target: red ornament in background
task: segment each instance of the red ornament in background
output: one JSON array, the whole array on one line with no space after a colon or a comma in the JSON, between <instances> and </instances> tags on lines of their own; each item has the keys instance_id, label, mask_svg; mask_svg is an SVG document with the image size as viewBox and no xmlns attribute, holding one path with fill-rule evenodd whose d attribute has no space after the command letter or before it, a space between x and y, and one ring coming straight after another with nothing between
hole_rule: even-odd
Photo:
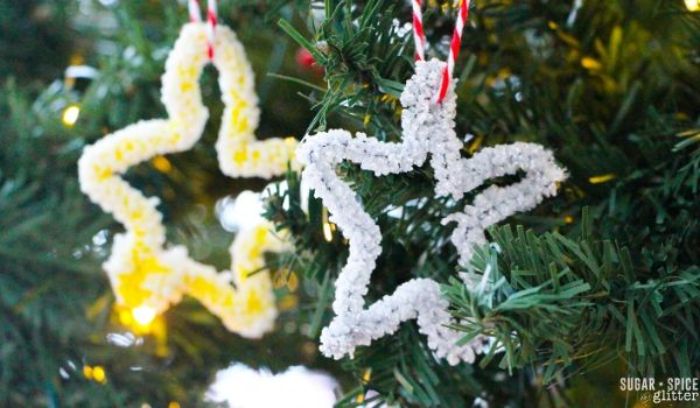
<instances>
[{"instance_id":1,"label":"red ornament in background","mask_svg":"<svg viewBox=\"0 0 700 408\"><path fill-rule=\"evenodd\" d=\"M302 70L307 71L311 71L317 74L322 74L324 70L322 67L317 64L315 59L311 53L305 48L298 48L295 55L295 59L298 65Z\"/></svg>"}]
</instances>

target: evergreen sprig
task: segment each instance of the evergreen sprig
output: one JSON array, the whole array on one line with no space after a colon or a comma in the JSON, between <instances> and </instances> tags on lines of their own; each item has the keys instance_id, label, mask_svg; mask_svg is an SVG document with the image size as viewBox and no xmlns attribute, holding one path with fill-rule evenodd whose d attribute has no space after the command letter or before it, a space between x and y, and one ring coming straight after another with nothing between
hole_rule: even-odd
<instances>
[{"instance_id":1,"label":"evergreen sprig","mask_svg":"<svg viewBox=\"0 0 700 408\"><path fill-rule=\"evenodd\" d=\"M660 372L691 376L698 363L698 335L700 292L700 268L695 266L653 279L640 279L628 249L608 240L598 240L590 226L590 217L584 215L581 230L573 237L566 237L557 232L536 234L521 227L514 233L509 225L490 230L494 244L481 250L474 258L471 272L482 276L482 283L472 292L454 279L445 291L455 306L455 314L466 322L458 327L471 335L485 333L494 337L490 352L480 363L485 366L492 358L500 359L500 367L511 369L532 366L543 366L544 381L550 382L573 364L580 370L616 357L626 360L630 375L651 376Z\"/></svg>"}]
</instances>

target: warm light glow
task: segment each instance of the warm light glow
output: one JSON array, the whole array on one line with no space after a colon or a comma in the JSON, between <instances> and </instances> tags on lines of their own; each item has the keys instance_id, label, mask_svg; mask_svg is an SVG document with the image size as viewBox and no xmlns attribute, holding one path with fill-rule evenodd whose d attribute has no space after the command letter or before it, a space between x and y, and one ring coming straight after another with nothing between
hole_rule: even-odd
<instances>
[{"instance_id":1,"label":"warm light glow","mask_svg":"<svg viewBox=\"0 0 700 408\"><path fill-rule=\"evenodd\" d=\"M145 327L152 323L156 316L156 311L152 308L148 306L140 306L133 309L132 314L134 319L140 326Z\"/></svg>"},{"instance_id":2,"label":"warm light glow","mask_svg":"<svg viewBox=\"0 0 700 408\"><path fill-rule=\"evenodd\" d=\"M614 179L616 175L612 173L608 173L610 174L606 174L595 176L589 177L589 183L594 184L602 184Z\"/></svg>"},{"instance_id":3,"label":"warm light glow","mask_svg":"<svg viewBox=\"0 0 700 408\"><path fill-rule=\"evenodd\" d=\"M470 140L470 143L467 150L471 154L475 154L480 148L485 137L481 134L477 136L472 140Z\"/></svg>"},{"instance_id":4,"label":"warm light glow","mask_svg":"<svg viewBox=\"0 0 700 408\"><path fill-rule=\"evenodd\" d=\"M181 408L181 405L179 403L175 401L171 401L168 405L168 408Z\"/></svg>"},{"instance_id":5,"label":"warm light glow","mask_svg":"<svg viewBox=\"0 0 700 408\"><path fill-rule=\"evenodd\" d=\"M80 54L75 53L70 56L69 63L71 65L82 65L84 62L85 61L83 56Z\"/></svg>"},{"instance_id":6,"label":"warm light glow","mask_svg":"<svg viewBox=\"0 0 700 408\"><path fill-rule=\"evenodd\" d=\"M91 366L87 365L85 365L82 370L83 372L84 377L88 379L92 379L93 377L93 370Z\"/></svg>"},{"instance_id":7,"label":"warm light glow","mask_svg":"<svg viewBox=\"0 0 700 408\"><path fill-rule=\"evenodd\" d=\"M364 383L368 383L370 380L372 375L372 371L371 368L369 368L365 370L362 375L362 379Z\"/></svg>"},{"instance_id":8,"label":"warm light glow","mask_svg":"<svg viewBox=\"0 0 700 408\"><path fill-rule=\"evenodd\" d=\"M157 155L159 156L154 157L152 161L153 166L159 171L165 173L170 172L172 169L172 165L168 159L161 155Z\"/></svg>"},{"instance_id":9,"label":"warm light glow","mask_svg":"<svg viewBox=\"0 0 700 408\"><path fill-rule=\"evenodd\" d=\"M63 111L62 120L65 125L71 127L76 123L79 117L80 113L80 107L77 105L70 105Z\"/></svg>"},{"instance_id":10,"label":"warm light glow","mask_svg":"<svg viewBox=\"0 0 700 408\"><path fill-rule=\"evenodd\" d=\"M700 0L685 0L685 4L688 10L691 11L700 11Z\"/></svg>"},{"instance_id":11,"label":"warm light glow","mask_svg":"<svg viewBox=\"0 0 700 408\"><path fill-rule=\"evenodd\" d=\"M85 365L82 370L84 377L89 380L93 380L96 382L103 384L106 382L106 372L102 366L93 366Z\"/></svg>"},{"instance_id":12,"label":"warm light glow","mask_svg":"<svg viewBox=\"0 0 700 408\"><path fill-rule=\"evenodd\" d=\"M597 60L591 57L585 57L581 59L581 64L585 69L596 71L601 69L602 68L602 64Z\"/></svg>"},{"instance_id":13,"label":"warm light glow","mask_svg":"<svg viewBox=\"0 0 700 408\"><path fill-rule=\"evenodd\" d=\"M92 370L92 376L94 380L95 381L99 383L105 383L106 381L106 374L104 368L100 366L94 366Z\"/></svg>"},{"instance_id":14,"label":"warm light glow","mask_svg":"<svg viewBox=\"0 0 700 408\"><path fill-rule=\"evenodd\" d=\"M325 222L323 225L323 231L324 237L326 241L331 242L333 239L333 228L330 222Z\"/></svg>"},{"instance_id":15,"label":"warm light glow","mask_svg":"<svg viewBox=\"0 0 700 408\"><path fill-rule=\"evenodd\" d=\"M119 321L123 324L127 326L131 326L133 322L133 318L132 314L128 309L124 308L118 308L118 313Z\"/></svg>"}]
</instances>

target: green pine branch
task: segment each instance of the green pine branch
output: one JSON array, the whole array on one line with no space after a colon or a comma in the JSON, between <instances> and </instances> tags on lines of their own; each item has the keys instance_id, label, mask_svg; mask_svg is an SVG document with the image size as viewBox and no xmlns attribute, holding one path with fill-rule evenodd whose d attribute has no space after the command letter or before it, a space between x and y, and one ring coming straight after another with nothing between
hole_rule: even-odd
<instances>
[{"instance_id":1,"label":"green pine branch","mask_svg":"<svg viewBox=\"0 0 700 408\"><path fill-rule=\"evenodd\" d=\"M508 226L491 229L494 244L478 252L469 271L482 277L478 286L472 292L454 278L446 291L455 308L454 315L465 322L458 327L467 333L465 340L478 334L494 336L494 344L480 364L485 365L492 359L499 360L499 365L510 370L534 365L544 367L544 381L549 382L573 365L580 369L602 364L621 356L627 363L630 375L651 376L662 373L669 375L691 376L698 364L699 352L697 327L700 322L700 268L694 266L650 279L640 279L628 249L611 241L597 239L587 225L571 239L558 233L535 234L520 227L515 232ZM584 225L591 220L584 214Z\"/></svg>"},{"instance_id":2,"label":"green pine branch","mask_svg":"<svg viewBox=\"0 0 700 408\"><path fill-rule=\"evenodd\" d=\"M694 349L697 299L700 200L697 196L699 173L697 135L700 94L696 49L700 43L700 19L679 1L587 1L576 11L570 3L529 0L521 2L484 1L472 8L456 70L458 101L457 132L466 138L463 156L468 157L484 146L519 141L540 143L551 149L570 175L557 194L530 213L516 215L505 223L523 225L514 234L505 227L494 228L492 239L500 245L501 253L483 251L474 269L501 284L491 291L472 295L455 279L457 256L448 239L452 229L441 226L439 220L471 203L473 194L456 203L434 197L432 170L428 165L409 173L378 178L349 164L338 168L383 232L382 250L367 298L369 304L412 277L429 276L446 284L458 317L477 319L461 327L468 337L480 333L496 335L500 342L491 349L495 352L474 370L444 367L430 355L412 323L404 323L397 334L374 342L344 363L359 385L342 402L350 406L369 389L378 390L381 400L424 406L454 406L453 396L464 405L481 395L494 406L565 403L570 375L624 362L626 373L681 375L698 371L698 352ZM310 132L335 126L363 132L386 141L400 138L398 94L411 72L412 39L392 25L410 21L410 7L381 1L353 2L327 1L323 23L309 25L310 36L280 23L290 37L308 49L325 69L326 91L308 90L307 99L317 102ZM311 298L308 317L313 323L312 339L331 318L329 293L347 254L347 246L337 230L329 243L323 238L323 207L311 198L307 215L301 207L298 175L289 174L289 191L271 200L268 216L279 226L292 230L298 256L293 267L308 280ZM454 10L426 10L425 19L432 55L444 58ZM368 368L373 373L368 381L362 379ZM591 216L579 216L586 207Z\"/></svg>"}]
</instances>

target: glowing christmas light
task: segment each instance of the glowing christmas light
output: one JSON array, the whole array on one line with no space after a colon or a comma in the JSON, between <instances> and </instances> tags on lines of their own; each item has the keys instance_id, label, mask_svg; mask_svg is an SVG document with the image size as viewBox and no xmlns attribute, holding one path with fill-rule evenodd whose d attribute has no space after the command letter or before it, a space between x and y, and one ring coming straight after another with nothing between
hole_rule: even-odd
<instances>
[{"instance_id":1,"label":"glowing christmas light","mask_svg":"<svg viewBox=\"0 0 700 408\"><path fill-rule=\"evenodd\" d=\"M62 121L66 126L70 127L74 126L78 119L80 114L80 107L77 105L69 105L63 112L62 117Z\"/></svg>"},{"instance_id":2,"label":"glowing christmas light","mask_svg":"<svg viewBox=\"0 0 700 408\"><path fill-rule=\"evenodd\" d=\"M610 174L606 174L594 176L589 177L589 183L594 184L600 184L605 183L612 180L616 177L616 175L612 173L608 173Z\"/></svg>"},{"instance_id":3,"label":"glowing christmas light","mask_svg":"<svg viewBox=\"0 0 700 408\"><path fill-rule=\"evenodd\" d=\"M94 366L85 365L82 370L84 377L89 380L92 380L101 384L106 383L106 372L102 366Z\"/></svg>"},{"instance_id":4,"label":"glowing christmas light","mask_svg":"<svg viewBox=\"0 0 700 408\"><path fill-rule=\"evenodd\" d=\"M325 222L323 225L323 231L324 237L326 241L331 242L333 239L333 232L331 224L329 222Z\"/></svg>"},{"instance_id":5,"label":"glowing christmas light","mask_svg":"<svg viewBox=\"0 0 700 408\"><path fill-rule=\"evenodd\" d=\"M92 370L92 376L94 380L95 381L99 383L105 383L106 381L106 374L104 368L100 366L94 366Z\"/></svg>"},{"instance_id":6,"label":"glowing christmas light","mask_svg":"<svg viewBox=\"0 0 700 408\"><path fill-rule=\"evenodd\" d=\"M172 169L172 165L168 159L161 155L157 156L152 159L152 164L154 168L163 173L167 173L171 171Z\"/></svg>"},{"instance_id":7,"label":"glowing christmas light","mask_svg":"<svg viewBox=\"0 0 700 408\"><path fill-rule=\"evenodd\" d=\"M143 305L133 309L132 315L137 324L141 326L146 327L150 325L153 321L157 315L156 310L148 306Z\"/></svg>"},{"instance_id":8,"label":"glowing christmas light","mask_svg":"<svg viewBox=\"0 0 700 408\"><path fill-rule=\"evenodd\" d=\"M596 71L601 69L602 65L599 61L594 58L590 57L583 57L581 61L581 65L585 68L592 71Z\"/></svg>"}]
</instances>

